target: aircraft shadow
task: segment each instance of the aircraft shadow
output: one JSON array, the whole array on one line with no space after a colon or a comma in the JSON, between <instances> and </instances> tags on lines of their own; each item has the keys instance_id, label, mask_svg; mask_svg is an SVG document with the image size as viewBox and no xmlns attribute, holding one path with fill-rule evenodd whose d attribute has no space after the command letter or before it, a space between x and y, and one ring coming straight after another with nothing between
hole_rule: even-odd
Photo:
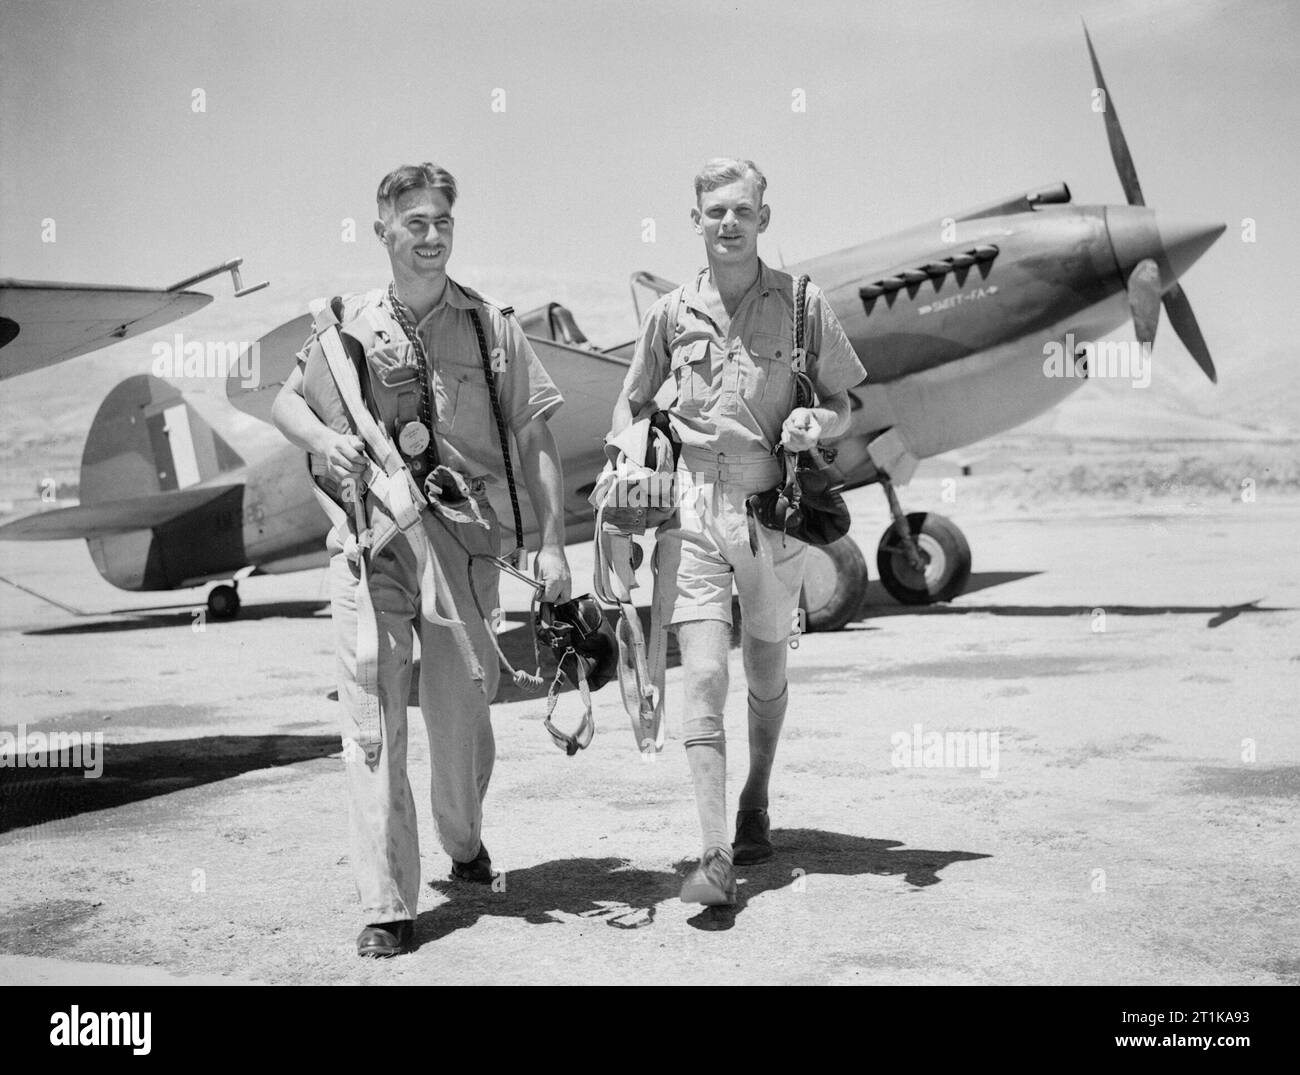
<instances>
[{"instance_id":1,"label":"aircraft shadow","mask_svg":"<svg viewBox=\"0 0 1300 1075\"><path fill-rule=\"evenodd\" d=\"M59 626L26 630L23 634L29 636L48 636L94 634L153 629L171 627L192 627L195 621L194 610L206 607L204 601L196 601L193 605L177 606L166 606L156 609L122 609L86 615L95 617L93 622L77 622ZM323 615L328 617L329 604L327 600L293 600L242 605L237 621L257 621L281 618L313 618ZM223 626L223 622L207 617L206 629L215 630ZM100 616L130 617L115 619L99 619Z\"/></svg>"},{"instance_id":2,"label":"aircraft shadow","mask_svg":"<svg viewBox=\"0 0 1300 1075\"><path fill-rule=\"evenodd\" d=\"M447 880L431 881L428 887L448 897L448 902L419 914L415 929L415 946L436 941L489 917L518 918L531 925L551 925L573 916L619 929L637 929L652 923L660 904L679 898L681 883L696 860L682 860L672 872L630 868L625 860L611 857L555 860L516 870L508 870L493 887ZM874 839L811 829L777 829L771 832L776 854L767 864L737 867L738 901L734 907L702 908L688 923L706 932L730 929L752 899L766 892L805 884L816 875L855 876L859 875L900 876L905 883L919 889L940 883L940 871L952 863L988 858L987 853L904 849L901 840Z\"/></svg>"},{"instance_id":3,"label":"aircraft shadow","mask_svg":"<svg viewBox=\"0 0 1300 1075\"><path fill-rule=\"evenodd\" d=\"M1100 607L1107 615L1130 616L1148 616L1172 614L1193 615L1208 615L1207 628L1216 628L1244 614L1293 611L1286 607L1261 606L1262 598L1232 606L1192 605L1157 605L1145 606L1122 604L1088 605L1003 605L985 606L953 605L909 606L896 604L881 588L879 592L881 603L877 605L870 602L872 594L868 591L868 601L858 612L858 620L910 615L939 616L982 614L1019 617L1063 617L1090 616Z\"/></svg>"},{"instance_id":4,"label":"aircraft shadow","mask_svg":"<svg viewBox=\"0 0 1300 1075\"><path fill-rule=\"evenodd\" d=\"M221 736L129 744L102 744L102 775L87 779L84 768L73 765L68 752L60 752L60 767L0 769L0 833L106 809L233 777L249 771L294 764L337 754L341 748L339 736L266 735L262 736Z\"/></svg>"}]
</instances>

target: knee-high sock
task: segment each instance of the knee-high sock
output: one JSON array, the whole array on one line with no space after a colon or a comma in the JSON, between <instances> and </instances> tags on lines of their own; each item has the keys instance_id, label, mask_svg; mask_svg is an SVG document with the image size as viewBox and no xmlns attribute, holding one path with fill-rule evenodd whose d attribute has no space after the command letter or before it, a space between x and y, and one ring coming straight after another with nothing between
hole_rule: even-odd
<instances>
[{"instance_id":1,"label":"knee-high sock","mask_svg":"<svg viewBox=\"0 0 1300 1075\"><path fill-rule=\"evenodd\" d=\"M684 743L693 779L705 853L712 847L721 847L729 853L731 844L726 825L725 771L726 767L726 747L722 713L687 717L684 722Z\"/></svg>"},{"instance_id":2,"label":"knee-high sock","mask_svg":"<svg viewBox=\"0 0 1300 1075\"><path fill-rule=\"evenodd\" d=\"M788 704L788 685L775 699L758 699L751 691L748 696L749 770L747 780L740 794L739 809L767 808L768 804L769 780Z\"/></svg>"}]
</instances>

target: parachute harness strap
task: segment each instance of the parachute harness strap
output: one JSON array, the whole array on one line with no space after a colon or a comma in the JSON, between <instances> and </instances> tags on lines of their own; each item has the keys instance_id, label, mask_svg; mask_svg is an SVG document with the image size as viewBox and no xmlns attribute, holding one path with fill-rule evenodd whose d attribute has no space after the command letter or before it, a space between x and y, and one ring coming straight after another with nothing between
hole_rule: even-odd
<instances>
[{"instance_id":1,"label":"parachute harness strap","mask_svg":"<svg viewBox=\"0 0 1300 1075\"><path fill-rule=\"evenodd\" d=\"M533 647L536 672L532 673L514 668L499 644L493 620L485 614L474 583L473 574L473 565L476 560L486 561L498 570L523 582L531 588L532 594L530 601L529 618L530 624L535 620L540 596L544 589L544 584L538 580L527 576L504 558L487 553L475 553L468 548L446 519L435 512L433 516L460 547L467 557L466 566L469 587L478 614L484 623L491 643L497 654L501 667L511 676L517 687L539 690L545 684L541 672L541 658L535 631L533 639Z\"/></svg>"},{"instance_id":2,"label":"parachute harness strap","mask_svg":"<svg viewBox=\"0 0 1300 1075\"><path fill-rule=\"evenodd\" d=\"M615 487L611 486L596 511L595 568L592 586L599 601L617 608L619 615L616 631L619 653L618 679L624 707L630 719L638 749L643 753L661 751L664 741L662 671L648 658L645 639L630 590L634 586L631 553L635 547L631 534L610 526L604 522L606 508L615 495ZM652 616L652 634L660 626ZM616 549L627 554L616 560Z\"/></svg>"},{"instance_id":3,"label":"parachute harness strap","mask_svg":"<svg viewBox=\"0 0 1300 1075\"><path fill-rule=\"evenodd\" d=\"M571 757L590 744L595 731L591 697L584 660L571 645L560 660L548 694L544 726L554 743ZM577 683L584 707L584 714L578 727L572 735L560 731L552 722L562 684L567 680L563 667L571 658L577 670Z\"/></svg>"}]
</instances>

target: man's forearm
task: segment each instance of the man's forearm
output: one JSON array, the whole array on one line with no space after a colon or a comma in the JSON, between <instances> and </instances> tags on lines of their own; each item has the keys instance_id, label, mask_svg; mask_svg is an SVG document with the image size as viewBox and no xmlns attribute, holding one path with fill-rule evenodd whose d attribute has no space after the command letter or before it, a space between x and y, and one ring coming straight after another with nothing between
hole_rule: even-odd
<instances>
[{"instance_id":1,"label":"man's forearm","mask_svg":"<svg viewBox=\"0 0 1300 1075\"><path fill-rule=\"evenodd\" d=\"M272 418L279 431L294 445L313 454L326 455L323 439L328 430L310 408L303 397L287 384L278 394L272 409Z\"/></svg>"},{"instance_id":2,"label":"man's forearm","mask_svg":"<svg viewBox=\"0 0 1300 1075\"><path fill-rule=\"evenodd\" d=\"M616 402L613 411L611 422L611 433L614 437L621 433L632 424L634 417L626 393L622 393Z\"/></svg>"},{"instance_id":3,"label":"man's forearm","mask_svg":"<svg viewBox=\"0 0 1300 1075\"><path fill-rule=\"evenodd\" d=\"M826 440L837 438L847 432L850 423L851 405L847 393L841 393L824 400L820 406L812 409L812 413L821 426L820 440Z\"/></svg>"},{"instance_id":4,"label":"man's forearm","mask_svg":"<svg viewBox=\"0 0 1300 1075\"><path fill-rule=\"evenodd\" d=\"M536 418L516 433L526 485L539 524L542 547L554 547L563 548L565 535L563 504L564 494L560 456L552 433L545 418Z\"/></svg>"}]
</instances>

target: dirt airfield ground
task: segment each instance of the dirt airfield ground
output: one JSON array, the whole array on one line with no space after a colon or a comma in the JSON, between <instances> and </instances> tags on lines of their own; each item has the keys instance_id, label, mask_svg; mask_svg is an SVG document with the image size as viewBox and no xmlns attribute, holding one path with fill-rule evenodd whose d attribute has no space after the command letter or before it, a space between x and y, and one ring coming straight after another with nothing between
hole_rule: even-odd
<instances>
[{"instance_id":1,"label":"dirt airfield ground","mask_svg":"<svg viewBox=\"0 0 1300 1075\"><path fill-rule=\"evenodd\" d=\"M653 765L641 761L612 687L597 695L599 732L589 751L567 759L540 728L541 702L513 694L493 708L499 758L488 801L485 839L503 876L496 889L451 884L427 814L428 751L421 731L411 737L425 876L415 952L397 960L363 963L353 952L359 921L348 867L327 611L320 572L245 581L243 617L195 630L194 595L122 595L99 580L81 543L0 545L4 576L83 610L114 615L75 616L8 587L0 598L0 730L104 733L104 775L92 781L69 769L0 769L0 982L533 983L1300 983L1300 727L1300 573L1296 567L1300 496L1261 485L1253 503L1221 490L1141 499L1010 492L1006 483L961 479L949 504L935 476L904 497L909 507L940 510L961 524L975 555L970 589L948 607L902 609L872 581L859 616L843 633L808 636L791 656L792 705L774 784L775 861L742 870L738 908L708 911L678 902L679 881L699 848L690 779L679 740L681 670L669 671L670 743ZM931 732L985 733L983 765L899 767L899 744ZM742 776L744 687L736 652L728 711L733 802ZM885 517L878 489L852 493L856 535L871 557ZM572 549L576 577L590 579L590 546ZM519 655L524 631L506 636Z\"/></svg>"}]
</instances>

